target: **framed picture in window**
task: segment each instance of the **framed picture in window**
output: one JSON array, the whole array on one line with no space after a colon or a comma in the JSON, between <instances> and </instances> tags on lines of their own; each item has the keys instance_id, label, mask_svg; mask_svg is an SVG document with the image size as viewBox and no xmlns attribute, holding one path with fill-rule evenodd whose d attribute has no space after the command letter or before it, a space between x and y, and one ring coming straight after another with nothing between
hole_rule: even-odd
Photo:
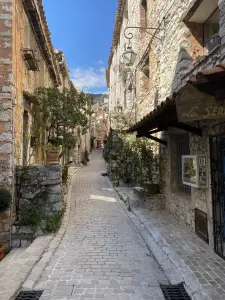
<instances>
[{"instance_id":1,"label":"framed picture in window","mask_svg":"<svg viewBox=\"0 0 225 300\"><path fill-rule=\"evenodd\" d=\"M198 188L204 188L208 187L207 169L206 156L196 155L184 155L186 156L182 156L182 178L183 184Z\"/></svg>"}]
</instances>

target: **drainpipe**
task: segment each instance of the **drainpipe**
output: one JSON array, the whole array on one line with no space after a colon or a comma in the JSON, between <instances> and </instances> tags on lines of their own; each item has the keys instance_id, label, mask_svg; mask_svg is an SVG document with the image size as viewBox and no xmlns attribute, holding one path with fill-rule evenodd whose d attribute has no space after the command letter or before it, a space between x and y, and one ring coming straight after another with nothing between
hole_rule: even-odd
<instances>
[{"instance_id":1,"label":"drainpipe","mask_svg":"<svg viewBox=\"0 0 225 300\"><path fill-rule=\"evenodd\" d=\"M12 102L12 193L12 201L10 211L10 216L9 233L9 250L13 249L12 248L12 234L13 216L13 211L15 200L15 167L14 156L15 142L14 125L14 108L16 104L16 99L13 99Z\"/></svg>"}]
</instances>

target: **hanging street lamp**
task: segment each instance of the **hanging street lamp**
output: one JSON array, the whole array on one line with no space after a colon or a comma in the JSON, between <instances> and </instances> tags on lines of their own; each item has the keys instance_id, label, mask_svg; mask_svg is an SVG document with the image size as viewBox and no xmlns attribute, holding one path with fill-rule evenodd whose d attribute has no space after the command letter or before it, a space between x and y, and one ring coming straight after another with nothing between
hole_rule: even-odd
<instances>
[{"instance_id":1,"label":"hanging street lamp","mask_svg":"<svg viewBox=\"0 0 225 300\"><path fill-rule=\"evenodd\" d=\"M131 40L132 40L134 36L132 32L130 31L136 29L144 31L150 35L155 37L160 40L155 34L157 32L158 28L154 27L142 27L130 26L125 28L124 33L125 38L129 40L129 42L126 50L122 56L123 57L123 61L126 66L133 66L136 60L137 56L137 55L133 50L131 46ZM151 33L147 30L153 30L151 29L155 30L155 33Z\"/></svg>"},{"instance_id":2,"label":"hanging street lamp","mask_svg":"<svg viewBox=\"0 0 225 300\"><path fill-rule=\"evenodd\" d=\"M133 66L136 60L137 55L133 50L131 46L128 46L126 50L123 55L123 61L126 66Z\"/></svg>"}]
</instances>

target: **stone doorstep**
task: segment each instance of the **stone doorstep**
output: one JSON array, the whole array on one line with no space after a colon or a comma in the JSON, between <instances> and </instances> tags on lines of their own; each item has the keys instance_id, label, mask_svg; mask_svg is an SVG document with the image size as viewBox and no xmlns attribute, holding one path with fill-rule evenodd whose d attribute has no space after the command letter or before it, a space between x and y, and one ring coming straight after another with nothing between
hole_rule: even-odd
<instances>
[{"instance_id":1,"label":"stone doorstep","mask_svg":"<svg viewBox=\"0 0 225 300\"><path fill-rule=\"evenodd\" d=\"M208 294L202 287L196 277L181 258L177 254L173 252L169 245L157 229L153 225L153 224L142 215L141 212L132 207L131 208L131 213L128 212L125 204L127 199L127 192L120 188L114 188L122 201L119 202L126 210L126 212L141 234L159 265L160 265L171 284L177 284L183 282L185 283L185 287L187 291L193 300L213 300Z\"/></svg>"}]
</instances>

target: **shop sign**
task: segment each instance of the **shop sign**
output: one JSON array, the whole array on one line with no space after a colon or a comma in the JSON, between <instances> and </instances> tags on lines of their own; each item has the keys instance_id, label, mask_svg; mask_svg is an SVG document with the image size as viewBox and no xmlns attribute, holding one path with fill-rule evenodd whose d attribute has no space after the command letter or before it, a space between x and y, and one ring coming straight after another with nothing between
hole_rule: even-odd
<instances>
[{"instance_id":1,"label":"shop sign","mask_svg":"<svg viewBox=\"0 0 225 300\"><path fill-rule=\"evenodd\" d=\"M216 101L214 96L209 95L200 91L192 85L188 83L183 87L181 89L178 93L176 99L176 104L178 120L182 122L187 122L199 120L216 119L221 118L225 118L225 106L222 101Z\"/></svg>"}]
</instances>

